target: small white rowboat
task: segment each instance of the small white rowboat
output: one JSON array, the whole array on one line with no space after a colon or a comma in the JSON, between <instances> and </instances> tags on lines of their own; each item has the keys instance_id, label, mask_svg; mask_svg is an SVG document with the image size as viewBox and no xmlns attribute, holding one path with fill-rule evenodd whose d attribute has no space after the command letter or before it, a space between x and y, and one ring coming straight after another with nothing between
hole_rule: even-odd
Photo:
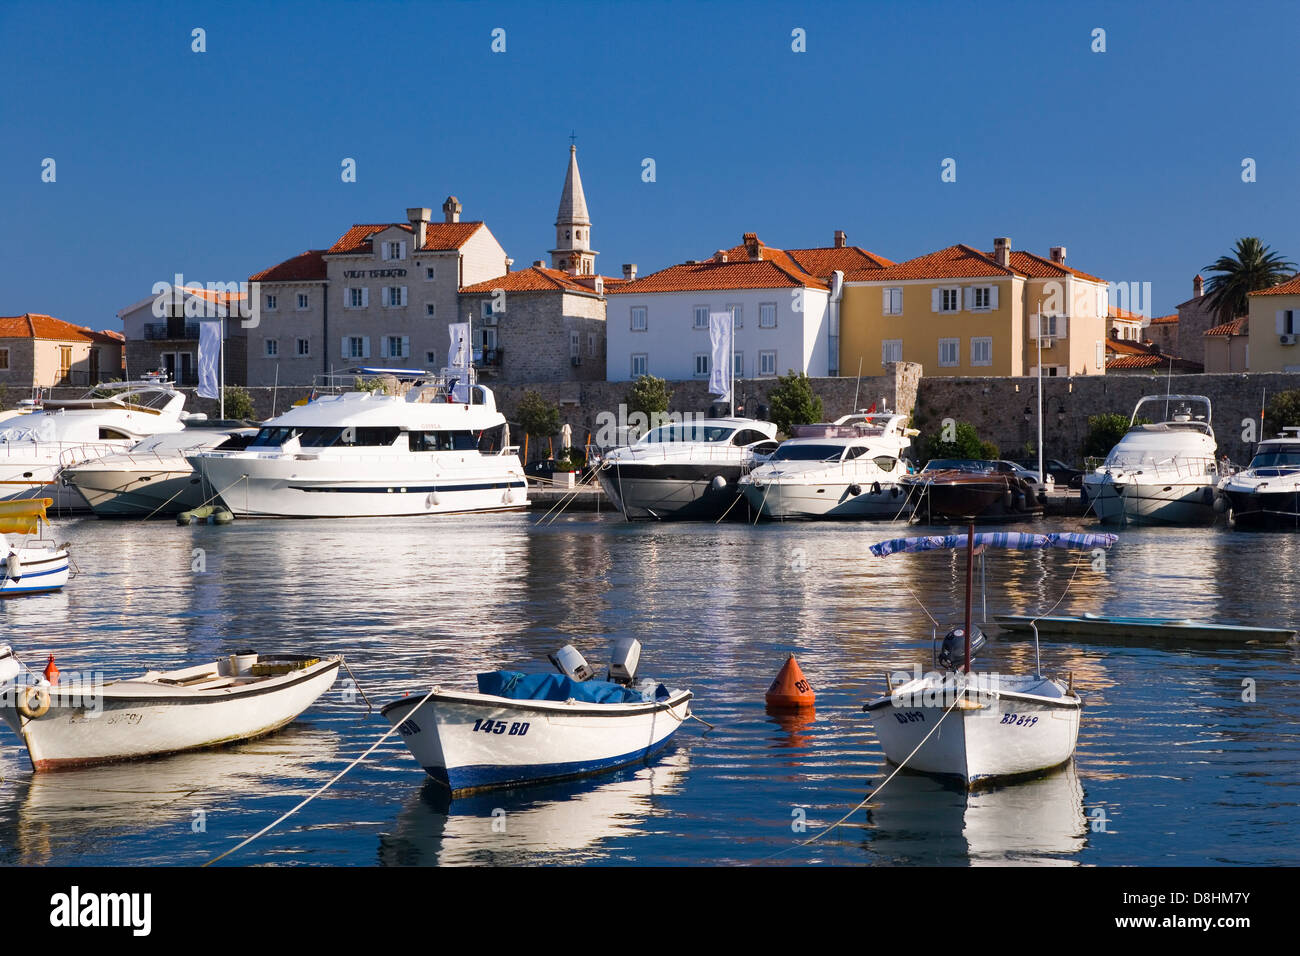
<instances>
[{"instance_id":1,"label":"small white rowboat","mask_svg":"<svg viewBox=\"0 0 1300 956\"><path fill-rule=\"evenodd\" d=\"M7 645L0 645L0 716L26 744L34 771L86 766L191 750L251 739L276 730L294 720L334 684L341 657L264 656L245 651L210 663L167 672L150 671L136 678L103 682L99 675L75 680L69 675L51 682L24 683L23 668Z\"/></svg>"},{"instance_id":2,"label":"small white rowboat","mask_svg":"<svg viewBox=\"0 0 1300 956\"><path fill-rule=\"evenodd\" d=\"M51 543L39 541L29 547L29 536L39 533L43 525L48 528L46 510L53 502L51 498L0 501L0 598L60 590L70 578L70 557L65 545L55 546ZM25 536L20 544L9 539L9 534Z\"/></svg>"}]
</instances>

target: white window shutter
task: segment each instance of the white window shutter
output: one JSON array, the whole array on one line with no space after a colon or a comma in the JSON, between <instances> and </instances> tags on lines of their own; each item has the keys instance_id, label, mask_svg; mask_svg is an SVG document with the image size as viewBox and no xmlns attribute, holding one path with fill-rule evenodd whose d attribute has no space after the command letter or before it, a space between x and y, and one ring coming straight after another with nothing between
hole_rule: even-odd
<instances>
[{"instance_id":1,"label":"white window shutter","mask_svg":"<svg viewBox=\"0 0 1300 956\"><path fill-rule=\"evenodd\" d=\"M1060 338L1068 338L1068 331L1067 327L1068 323L1068 318L1061 316L1056 319L1056 335Z\"/></svg>"},{"instance_id":2,"label":"white window shutter","mask_svg":"<svg viewBox=\"0 0 1300 956\"><path fill-rule=\"evenodd\" d=\"M1030 316L1029 328L1031 340L1038 340L1042 323L1042 318L1040 314L1036 313Z\"/></svg>"},{"instance_id":3,"label":"white window shutter","mask_svg":"<svg viewBox=\"0 0 1300 956\"><path fill-rule=\"evenodd\" d=\"M406 255L406 241L399 242L399 259L405 259Z\"/></svg>"},{"instance_id":4,"label":"white window shutter","mask_svg":"<svg viewBox=\"0 0 1300 956\"><path fill-rule=\"evenodd\" d=\"M367 335L366 337L362 337L362 358L371 358L370 339Z\"/></svg>"},{"instance_id":5,"label":"white window shutter","mask_svg":"<svg viewBox=\"0 0 1300 956\"><path fill-rule=\"evenodd\" d=\"M1105 352L1104 342L1100 341L1096 341L1096 365L1099 369L1104 367L1105 362L1104 358Z\"/></svg>"},{"instance_id":6,"label":"white window shutter","mask_svg":"<svg viewBox=\"0 0 1300 956\"><path fill-rule=\"evenodd\" d=\"M974 287L965 287L962 289L963 303L963 308L967 311L973 310L974 306Z\"/></svg>"},{"instance_id":7,"label":"white window shutter","mask_svg":"<svg viewBox=\"0 0 1300 956\"><path fill-rule=\"evenodd\" d=\"M400 305L405 307L408 303L407 302L408 288L404 286L400 288Z\"/></svg>"},{"instance_id":8,"label":"white window shutter","mask_svg":"<svg viewBox=\"0 0 1300 956\"><path fill-rule=\"evenodd\" d=\"M932 312L939 312L941 308L941 300L942 290L938 288L932 290Z\"/></svg>"},{"instance_id":9,"label":"white window shutter","mask_svg":"<svg viewBox=\"0 0 1300 956\"><path fill-rule=\"evenodd\" d=\"M1099 317L1105 318L1108 314L1108 298L1107 289L1097 289L1097 313Z\"/></svg>"},{"instance_id":10,"label":"white window shutter","mask_svg":"<svg viewBox=\"0 0 1300 956\"><path fill-rule=\"evenodd\" d=\"M363 287L361 291L362 293L362 307L368 307L368 287Z\"/></svg>"},{"instance_id":11,"label":"white window shutter","mask_svg":"<svg viewBox=\"0 0 1300 956\"><path fill-rule=\"evenodd\" d=\"M996 310L999 306L999 300L998 296L999 288L996 284L989 287L990 290L989 295L990 308Z\"/></svg>"},{"instance_id":12,"label":"white window shutter","mask_svg":"<svg viewBox=\"0 0 1300 956\"><path fill-rule=\"evenodd\" d=\"M1286 310L1279 310L1276 314L1276 330L1277 334L1281 335L1286 333Z\"/></svg>"},{"instance_id":13,"label":"white window shutter","mask_svg":"<svg viewBox=\"0 0 1300 956\"><path fill-rule=\"evenodd\" d=\"M410 336L408 335L402 336L401 349L401 358L407 358L410 356Z\"/></svg>"},{"instance_id":14,"label":"white window shutter","mask_svg":"<svg viewBox=\"0 0 1300 956\"><path fill-rule=\"evenodd\" d=\"M340 353L341 358L345 359L350 357L349 348L349 337L345 336L341 338Z\"/></svg>"}]
</instances>

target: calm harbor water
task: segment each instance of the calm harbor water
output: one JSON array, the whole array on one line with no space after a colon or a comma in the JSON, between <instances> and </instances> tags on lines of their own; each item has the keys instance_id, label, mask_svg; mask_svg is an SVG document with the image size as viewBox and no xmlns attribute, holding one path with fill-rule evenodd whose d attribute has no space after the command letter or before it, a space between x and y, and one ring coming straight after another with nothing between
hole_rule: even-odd
<instances>
[{"instance_id":1,"label":"calm harbor water","mask_svg":"<svg viewBox=\"0 0 1300 956\"><path fill-rule=\"evenodd\" d=\"M476 671L506 667L545 670L545 653L570 640L594 662L603 662L608 638L630 634L643 642L642 672L696 691L696 711L717 729L688 721L671 750L652 765L562 786L488 795L444 805L396 736L295 817L226 861L231 864L660 864L725 863L1168 865L1300 863L1300 692L1295 648L1043 644L1044 670L1073 676L1086 704L1076 760L1064 772L971 797L902 773L862 813L809 848L793 846L858 803L888 772L860 704L883 691L885 672L929 662L930 612L944 624L960 618L962 575L959 559L946 553L870 558L866 546L909 529L884 524L628 525L608 515L580 514L543 526L536 515L474 516L427 520L237 521L232 526L179 528L170 522L55 521L55 538L71 542L81 572L62 594L10 600L0 608L5 640L36 670L51 651L64 671L102 671L110 676L200 662L248 645L264 652L342 653L376 704L439 684L472 686ZM364 751L389 725L338 684L300 720L272 737L225 749L120 766L33 775L17 737L0 729L0 860L10 865L202 864L270 822ZM1100 571L1075 552L999 553L988 557L988 613L1044 611L1060 601L1058 613L1100 612L1295 626L1300 599L1300 537L1199 529L1125 530ZM782 722L764 713L763 692L791 649L819 694L814 719ZM992 640L980 669L1033 667L1032 642ZM1086 524L1052 521L1035 527L1079 529ZM1253 681L1255 702L1242 701L1244 681Z\"/></svg>"}]
</instances>

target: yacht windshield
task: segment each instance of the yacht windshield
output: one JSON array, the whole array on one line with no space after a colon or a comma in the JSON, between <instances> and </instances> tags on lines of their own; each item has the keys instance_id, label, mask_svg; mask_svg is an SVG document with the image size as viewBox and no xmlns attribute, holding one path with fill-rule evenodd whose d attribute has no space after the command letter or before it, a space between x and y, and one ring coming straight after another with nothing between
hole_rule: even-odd
<instances>
[{"instance_id":1,"label":"yacht windshield","mask_svg":"<svg viewBox=\"0 0 1300 956\"><path fill-rule=\"evenodd\" d=\"M253 448L280 447L296 435L301 448L321 448L335 446L351 447L356 446L387 447L392 445L400 433L399 427L315 427L267 426L261 428L248 446Z\"/></svg>"},{"instance_id":2,"label":"yacht windshield","mask_svg":"<svg viewBox=\"0 0 1300 956\"><path fill-rule=\"evenodd\" d=\"M1258 453L1253 457L1249 466L1250 469L1289 467L1300 467L1300 444L1275 446Z\"/></svg>"},{"instance_id":3,"label":"yacht windshield","mask_svg":"<svg viewBox=\"0 0 1300 956\"><path fill-rule=\"evenodd\" d=\"M692 424L663 425L648 432L642 441L648 443L679 442L726 442L735 431L734 427L715 425Z\"/></svg>"},{"instance_id":4,"label":"yacht windshield","mask_svg":"<svg viewBox=\"0 0 1300 956\"><path fill-rule=\"evenodd\" d=\"M769 457L768 461L814 461L835 462L839 461L844 450L843 446L816 444L799 444L785 443L778 447L776 451Z\"/></svg>"},{"instance_id":5,"label":"yacht windshield","mask_svg":"<svg viewBox=\"0 0 1300 956\"><path fill-rule=\"evenodd\" d=\"M975 472L983 472L991 470L991 463L979 460L959 459L932 459L926 463L922 471L928 472L946 470L957 470Z\"/></svg>"}]
</instances>

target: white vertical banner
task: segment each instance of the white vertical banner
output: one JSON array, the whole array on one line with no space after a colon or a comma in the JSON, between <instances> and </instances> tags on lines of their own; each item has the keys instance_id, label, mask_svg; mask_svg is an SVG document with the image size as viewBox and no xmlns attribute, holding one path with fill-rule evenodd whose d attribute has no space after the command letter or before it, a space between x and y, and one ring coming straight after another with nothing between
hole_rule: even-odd
<instances>
[{"instance_id":1,"label":"white vertical banner","mask_svg":"<svg viewBox=\"0 0 1300 956\"><path fill-rule=\"evenodd\" d=\"M709 314L709 330L711 349L709 388L711 394L719 396L721 401L730 401L731 394L733 350L732 346L733 330L733 316L728 312Z\"/></svg>"},{"instance_id":2,"label":"white vertical banner","mask_svg":"<svg viewBox=\"0 0 1300 956\"><path fill-rule=\"evenodd\" d=\"M223 323L221 319L200 320L200 331L197 360L198 382L198 397L213 399L219 398L218 368L222 344L221 331Z\"/></svg>"},{"instance_id":3,"label":"white vertical banner","mask_svg":"<svg viewBox=\"0 0 1300 956\"><path fill-rule=\"evenodd\" d=\"M453 323L448 325L450 343L447 367L464 370L467 376L470 365L470 330L469 323Z\"/></svg>"}]
</instances>

